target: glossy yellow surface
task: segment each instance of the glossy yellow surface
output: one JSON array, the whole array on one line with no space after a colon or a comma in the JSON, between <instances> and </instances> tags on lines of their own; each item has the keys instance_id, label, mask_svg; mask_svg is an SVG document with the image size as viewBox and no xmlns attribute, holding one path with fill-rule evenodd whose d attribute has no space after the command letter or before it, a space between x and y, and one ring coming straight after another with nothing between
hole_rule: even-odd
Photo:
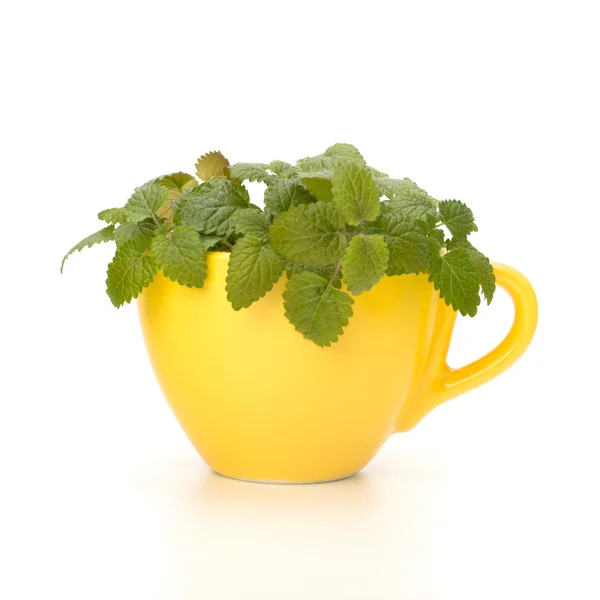
<instances>
[{"instance_id":1,"label":"glossy yellow surface","mask_svg":"<svg viewBox=\"0 0 600 600\"><path fill-rule=\"evenodd\" d=\"M283 279L262 300L236 313L227 301L225 287L228 253L209 253L207 278L203 290L183 287L159 275L138 299L139 314L149 355L161 388L174 414L198 452L216 472L232 477L251 480L298 482L331 480L348 476L364 468L391 434L413 428L434 406L485 383L508 368L522 355L533 337L537 320L537 303L533 289L523 275L506 266L494 265L498 284L507 290L515 305L515 320L506 338L486 356L459 370L450 369L445 362L457 314L440 300L425 274L383 278L373 289L355 298L354 315L339 342L323 349L306 340L285 320L282 297Z\"/></svg>"}]
</instances>

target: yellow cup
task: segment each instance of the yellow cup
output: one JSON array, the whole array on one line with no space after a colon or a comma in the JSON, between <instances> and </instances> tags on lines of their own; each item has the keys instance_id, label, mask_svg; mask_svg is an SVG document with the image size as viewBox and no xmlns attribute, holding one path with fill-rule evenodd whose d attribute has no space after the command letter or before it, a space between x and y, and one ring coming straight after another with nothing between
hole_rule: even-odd
<instances>
[{"instance_id":1,"label":"yellow cup","mask_svg":"<svg viewBox=\"0 0 600 600\"><path fill-rule=\"evenodd\" d=\"M284 281L248 309L233 311L224 292L229 253L208 253L208 275L203 289L183 287L159 274L138 299L139 314L149 357L163 392L180 425L204 460L218 473L243 480L298 483L336 480L352 475L367 465L390 435L413 428L428 412L443 402L487 382L511 366L527 348L536 330L538 304L532 287L522 273L495 263L496 282L510 294L515 306L515 318L507 337L493 351L468 366L455 370L448 367L446 358L457 313L442 302L425 274L384 277L373 289L355 298L354 315L340 340L328 348L320 348L302 337L285 318L282 297Z\"/></svg>"}]
</instances>

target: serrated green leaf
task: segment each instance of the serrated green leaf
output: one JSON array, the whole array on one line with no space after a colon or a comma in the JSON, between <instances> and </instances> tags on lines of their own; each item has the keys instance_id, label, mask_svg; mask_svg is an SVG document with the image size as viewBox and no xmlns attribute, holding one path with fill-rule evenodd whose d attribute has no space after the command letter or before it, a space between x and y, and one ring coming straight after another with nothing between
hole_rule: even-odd
<instances>
[{"instance_id":1,"label":"serrated green leaf","mask_svg":"<svg viewBox=\"0 0 600 600\"><path fill-rule=\"evenodd\" d=\"M448 229L452 233L453 237L460 238L466 238L474 229L475 223L472 211L462 202L458 200L444 200L439 202L439 212L443 223Z\"/></svg>"},{"instance_id":2,"label":"serrated green leaf","mask_svg":"<svg viewBox=\"0 0 600 600\"><path fill-rule=\"evenodd\" d=\"M124 215L127 221L134 222L138 222L150 217L154 217L155 214L169 202L169 191L165 188L154 183L147 183L135 190L133 194L124 207Z\"/></svg>"},{"instance_id":3,"label":"serrated green leaf","mask_svg":"<svg viewBox=\"0 0 600 600\"><path fill-rule=\"evenodd\" d=\"M389 251L383 237L379 235L368 236L358 235L351 240L346 250L342 265L344 282L351 293L357 295L372 288L385 274L388 265Z\"/></svg>"},{"instance_id":4,"label":"serrated green leaf","mask_svg":"<svg viewBox=\"0 0 600 600\"><path fill-rule=\"evenodd\" d=\"M332 280L332 285L337 288L341 288L342 282L342 271L335 265L322 266L320 265L305 265L286 260L285 270L288 278L290 278L294 275L305 271L309 271L317 274L324 278L328 281Z\"/></svg>"},{"instance_id":5,"label":"serrated green leaf","mask_svg":"<svg viewBox=\"0 0 600 600\"><path fill-rule=\"evenodd\" d=\"M430 264L437 260L440 255L444 241L444 235L442 231L438 230L433 230L428 236L429 245L430 251Z\"/></svg>"},{"instance_id":6,"label":"serrated green leaf","mask_svg":"<svg viewBox=\"0 0 600 600\"><path fill-rule=\"evenodd\" d=\"M353 146L349 144L334 144L323 153L317 156L300 159L297 164L300 171L307 172L332 171L341 164L349 162L354 162L362 166L366 166L366 162L358 150Z\"/></svg>"},{"instance_id":7,"label":"serrated green leaf","mask_svg":"<svg viewBox=\"0 0 600 600\"><path fill-rule=\"evenodd\" d=\"M188 225L206 234L212 233L223 236L233 233L231 218L237 210L248 207L250 199L247 190L241 184L223 179L217 178L194 188L182 197L176 208L174 218L175 223Z\"/></svg>"},{"instance_id":8,"label":"serrated green leaf","mask_svg":"<svg viewBox=\"0 0 600 600\"><path fill-rule=\"evenodd\" d=\"M434 229L429 233L429 237L435 238L439 243L441 247L445 242L445 235L443 231L438 229Z\"/></svg>"},{"instance_id":9,"label":"serrated green leaf","mask_svg":"<svg viewBox=\"0 0 600 600\"><path fill-rule=\"evenodd\" d=\"M340 162L340 161L331 157L326 157L322 154L314 157L307 157L299 160L297 164L298 174L305 173L315 173L326 172L331 173L336 165L337 166Z\"/></svg>"},{"instance_id":10,"label":"serrated green leaf","mask_svg":"<svg viewBox=\"0 0 600 600\"><path fill-rule=\"evenodd\" d=\"M108 266L106 283L107 287L107 293L113 304L117 307L129 302L140 294L143 289L151 283L157 271L156 263L150 253L150 241L143 237L139 237L123 244L117 248L114 258Z\"/></svg>"},{"instance_id":11,"label":"serrated green leaf","mask_svg":"<svg viewBox=\"0 0 600 600\"><path fill-rule=\"evenodd\" d=\"M380 201L380 213L376 220L366 226L362 231L367 234L380 234L384 233L388 225L389 219L391 216L391 210L389 205L389 201Z\"/></svg>"},{"instance_id":12,"label":"serrated green leaf","mask_svg":"<svg viewBox=\"0 0 600 600\"><path fill-rule=\"evenodd\" d=\"M344 226L344 219L334 204L318 202L313 204L305 204L292 208L278 217L271 226L269 230L269 239L274 249L281 255L290 260L298 263L327 265L336 262L343 256L347 243L346 237L341 231Z\"/></svg>"},{"instance_id":13,"label":"serrated green leaf","mask_svg":"<svg viewBox=\"0 0 600 600\"><path fill-rule=\"evenodd\" d=\"M496 289L496 280L492 264L487 257L474 248L471 251L474 264L481 290L485 298L488 305L491 303Z\"/></svg>"},{"instance_id":14,"label":"serrated green leaf","mask_svg":"<svg viewBox=\"0 0 600 600\"><path fill-rule=\"evenodd\" d=\"M272 175L267 172L269 165L262 163L237 163L230 167L229 172L229 178L242 181L246 180L262 182L269 182L274 179Z\"/></svg>"},{"instance_id":15,"label":"serrated green leaf","mask_svg":"<svg viewBox=\"0 0 600 600\"><path fill-rule=\"evenodd\" d=\"M478 250L466 239L453 239L448 246L452 250L459 248L464 248L468 253L471 259L476 272L478 281L481 287L481 290L489 306L496 289L496 280L493 268L488 258Z\"/></svg>"},{"instance_id":16,"label":"serrated green leaf","mask_svg":"<svg viewBox=\"0 0 600 600\"><path fill-rule=\"evenodd\" d=\"M388 178L388 174L387 174L369 166L368 168L370 172L375 181L375 179L379 179Z\"/></svg>"},{"instance_id":17,"label":"serrated green leaf","mask_svg":"<svg viewBox=\"0 0 600 600\"><path fill-rule=\"evenodd\" d=\"M321 171L298 171L297 175L300 179L304 180L319 179L331 180L333 176L333 170L328 171L325 170Z\"/></svg>"},{"instance_id":18,"label":"serrated green leaf","mask_svg":"<svg viewBox=\"0 0 600 600\"><path fill-rule=\"evenodd\" d=\"M332 184L332 193L333 201L345 217L348 224L356 225L364 221L374 221L380 213L379 193L368 169L353 162L349 162L336 167L333 173Z\"/></svg>"},{"instance_id":19,"label":"serrated green leaf","mask_svg":"<svg viewBox=\"0 0 600 600\"><path fill-rule=\"evenodd\" d=\"M428 271L430 263L430 243L421 226L418 222L408 219L404 215L391 212L386 218L382 224L385 235L385 240L389 250L389 263L387 275L399 275L407 273L418 273Z\"/></svg>"},{"instance_id":20,"label":"serrated green leaf","mask_svg":"<svg viewBox=\"0 0 600 600\"><path fill-rule=\"evenodd\" d=\"M319 201L328 202L332 202L332 181L331 183L332 172L299 172L298 175L301 179L302 183L306 189L314 195Z\"/></svg>"},{"instance_id":21,"label":"serrated green leaf","mask_svg":"<svg viewBox=\"0 0 600 600\"><path fill-rule=\"evenodd\" d=\"M436 200L431 197L426 190L422 189L415 182L405 177L402 181L403 185L395 189L395 191L391 200L401 200L410 201L419 200L428 201L435 205L437 204Z\"/></svg>"},{"instance_id":22,"label":"serrated green leaf","mask_svg":"<svg viewBox=\"0 0 600 600\"><path fill-rule=\"evenodd\" d=\"M143 237L151 241L158 229L155 223L150 219L138 222L130 222L122 224L115 231L114 238L118 246L119 245L137 238L139 237Z\"/></svg>"},{"instance_id":23,"label":"serrated green leaf","mask_svg":"<svg viewBox=\"0 0 600 600\"><path fill-rule=\"evenodd\" d=\"M99 219L107 223L116 225L119 224L124 223L125 219L124 212L124 208L110 208L102 211L97 215Z\"/></svg>"},{"instance_id":24,"label":"serrated green leaf","mask_svg":"<svg viewBox=\"0 0 600 600\"><path fill-rule=\"evenodd\" d=\"M429 201L435 204L435 200L430 197L428 193L411 180L407 178L401 179L376 178L375 181L380 195L384 195L391 200L402 200L406 201L419 199Z\"/></svg>"},{"instance_id":25,"label":"serrated green leaf","mask_svg":"<svg viewBox=\"0 0 600 600\"><path fill-rule=\"evenodd\" d=\"M116 229L115 233L114 238L117 244L121 244L125 243L129 241L134 237L140 234L140 230L139 226L137 222L131 222L129 223L125 223L121 225Z\"/></svg>"},{"instance_id":26,"label":"serrated green leaf","mask_svg":"<svg viewBox=\"0 0 600 600\"><path fill-rule=\"evenodd\" d=\"M297 171L295 166L283 161L276 160L269 163L268 167L270 171L281 177L288 178L295 176Z\"/></svg>"},{"instance_id":27,"label":"serrated green leaf","mask_svg":"<svg viewBox=\"0 0 600 600\"><path fill-rule=\"evenodd\" d=\"M287 179L279 179L266 188L264 195L265 210L270 213L276 216L288 210L292 207L316 202L317 198L304 187L297 182Z\"/></svg>"},{"instance_id":28,"label":"serrated green leaf","mask_svg":"<svg viewBox=\"0 0 600 600\"><path fill-rule=\"evenodd\" d=\"M403 186L404 180L400 179L396 179L385 177L380 178L374 178L374 180L378 189L380 196L384 196L389 199L393 198L395 190L399 187Z\"/></svg>"},{"instance_id":29,"label":"serrated green leaf","mask_svg":"<svg viewBox=\"0 0 600 600\"><path fill-rule=\"evenodd\" d=\"M429 280L433 282L441 297L447 305L451 305L455 311L459 311L464 315L475 316L480 301L479 290L479 284L476 271L468 251L464 248L457 248L439 257L431 266Z\"/></svg>"},{"instance_id":30,"label":"serrated green leaf","mask_svg":"<svg viewBox=\"0 0 600 600\"><path fill-rule=\"evenodd\" d=\"M328 280L310 271L304 271L292 276L287 283L287 288L283 295L285 311L285 315L292 324L305 338L310 340L322 347L337 341L352 314L353 299L346 293L329 284Z\"/></svg>"},{"instance_id":31,"label":"serrated green leaf","mask_svg":"<svg viewBox=\"0 0 600 600\"><path fill-rule=\"evenodd\" d=\"M199 237L202 244L205 250L208 251L215 247L217 244L223 240L223 236L204 235L200 234Z\"/></svg>"},{"instance_id":32,"label":"serrated green leaf","mask_svg":"<svg viewBox=\"0 0 600 600\"><path fill-rule=\"evenodd\" d=\"M366 167L366 163L363 157L356 147L350 144L344 143L337 143L325 150L324 156L336 159L343 162L350 161Z\"/></svg>"},{"instance_id":33,"label":"serrated green leaf","mask_svg":"<svg viewBox=\"0 0 600 600\"><path fill-rule=\"evenodd\" d=\"M229 161L225 158L221 152L217 151L213 151L203 155L196 161L196 172L198 176L202 181L207 182L216 178L226 178L228 174Z\"/></svg>"},{"instance_id":34,"label":"serrated green leaf","mask_svg":"<svg viewBox=\"0 0 600 600\"><path fill-rule=\"evenodd\" d=\"M172 202L177 200L198 184L196 178L188 174L181 172L170 174L156 179L155 183L169 189L169 202L162 208L158 210L156 214L159 218L164 219L171 223L173 222L173 212Z\"/></svg>"},{"instance_id":35,"label":"serrated green leaf","mask_svg":"<svg viewBox=\"0 0 600 600\"><path fill-rule=\"evenodd\" d=\"M87 237L82 240L72 248L67 253L62 259L60 271L63 272L65 262L70 255L75 252L99 243L102 243L114 240L114 232L115 230L114 225L111 224Z\"/></svg>"},{"instance_id":36,"label":"serrated green leaf","mask_svg":"<svg viewBox=\"0 0 600 600\"><path fill-rule=\"evenodd\" d=\"M227 297L235 311L247 307L264 296L280 278L283 272L285 262L273 249L270 245L263 240L251 236L247 236L237 241L232 250L229 262L226 283Z\"/></svg>"},{"instance_id":37,"label":"serrated green leaf","mask_svg":"<svg viewBox=\"0 0 600 600\"><path fill-rule=\"evenodd\" d=\"M165 187L169 190L170 194L169 193L170 201L180 197L187 191L198 185L196 178L191 175L181 172L177 172L161 177L155 181L156 184Z\"/></svg>"},{"instance_id":38,"label":"serrated green leaf","mask_svg":"<svg viewBox=\"0 0 600 600\"><path fill-rule=\"evenodd\" d=\"M157 266L170 279L188 287L202 287L206 276L206 257L204 247L196 230L188 226L178 225L170 232L156 236L152 241L151 250Z\"/></svg>"},{"instance_id":39,"label":"serrated green leaf","mask_svg":"<svg viewBox=\"0 0 600 600\"><path fill-rule=\"evenodd\" d=\"M262 240L266 240L268 228L270 224L270 220L268 216L258 208L244 208L239 210L232 216L231 221L234 227L238 233L255 237Z\"/></svg>"},{"instance_id":40,"label":"serrated green leaf","mask_svg":"<svg viewBox=\"0 0 600 600\"><path fill-rule=\"evenodd\" d=\"M392 214L402 214L404 219L411 220L422 224L426 232L428 232L435 227L437 220L437 210L435 202L427 196L423 197L416 196L408 199L397 197L390 201L388 205Z\"/></svg>"}]
</instances>

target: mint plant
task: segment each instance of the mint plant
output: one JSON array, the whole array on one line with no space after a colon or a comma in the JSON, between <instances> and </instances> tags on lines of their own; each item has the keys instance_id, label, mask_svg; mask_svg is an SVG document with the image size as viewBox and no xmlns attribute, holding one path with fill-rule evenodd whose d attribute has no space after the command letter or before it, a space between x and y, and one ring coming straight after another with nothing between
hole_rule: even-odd
<instances>
[{"instance_id":1,"label":"mint plant","mask_svg":"<svg viewBox=\"0 0 600 600\"><path fill-rule=\"evenodd\" d=\"M425 272L445 303L464 315L475 316L482 296L490 303L495 292L495 277L489 260L471 244L467 237L477 229L472 211L460 200L436 200L409 179L394 179L368 165L354 145L335 144L319 155L301 159L294 165L279 160L268 163L238 163L233 165L218 151L203 155L196 163L196 177L181 172L159 177L137 188L124 207L103 210L97 216L108 225L76 244L63 259L61 273L68 255L99 243L116 242L116 252L107 270L107 295L117 308L137 297L160 270L167 278L186 286L202 288L206 277L206 254L211 251L230 252L226 285L227 297L234 310L245 309L264 296L285 273L287 280L283 297L286 317L304 337L323 347L337 341L352 316L353 296L370 291L383 277ZM256 181L265 183L264 210L251 203L244 181Z\"/></svg>"}]
</instances>

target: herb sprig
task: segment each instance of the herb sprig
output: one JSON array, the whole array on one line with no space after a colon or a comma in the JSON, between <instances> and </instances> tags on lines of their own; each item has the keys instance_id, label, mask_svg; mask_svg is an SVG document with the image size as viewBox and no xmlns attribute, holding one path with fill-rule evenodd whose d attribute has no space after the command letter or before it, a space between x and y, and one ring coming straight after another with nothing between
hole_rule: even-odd
<instances>
[{"instance_id":1,"label":"herb sprig","mask_svg":"<svg viewBox=\"0 0 600 600\"><path fill-rule=\"evenodd\" d=\"M268 163L238 163L233 165L218 151L203 155L196 163L196 177L181 172L159 177L137 188L124 207L102 210L97 216L108 225L80 242L64 256L61 273L68 255L99 243L115 241L117 251L107 270L107 294L117 308L137 297L159 271L181 285L202 288L206 275L206 252L213 251L231 252L226 283L227 297L235 311L246 308L264 296L285 273L288 278L283 296L286 317L304 337L323 347L337 341L352 316L353 296L369 291L382 277L425 272L446 303L464 315L475 316L483 294L489 304L495 292L495 277L489 260L471 244L467 237L477 229L472 211L460 200L436 200L409 179L394 179L368 165L354 145L335 144L319 155L301 159L294 165L279 160ZM251 203L244 181L265 182L264 210Z\"/></svg>"}]
</instances>

